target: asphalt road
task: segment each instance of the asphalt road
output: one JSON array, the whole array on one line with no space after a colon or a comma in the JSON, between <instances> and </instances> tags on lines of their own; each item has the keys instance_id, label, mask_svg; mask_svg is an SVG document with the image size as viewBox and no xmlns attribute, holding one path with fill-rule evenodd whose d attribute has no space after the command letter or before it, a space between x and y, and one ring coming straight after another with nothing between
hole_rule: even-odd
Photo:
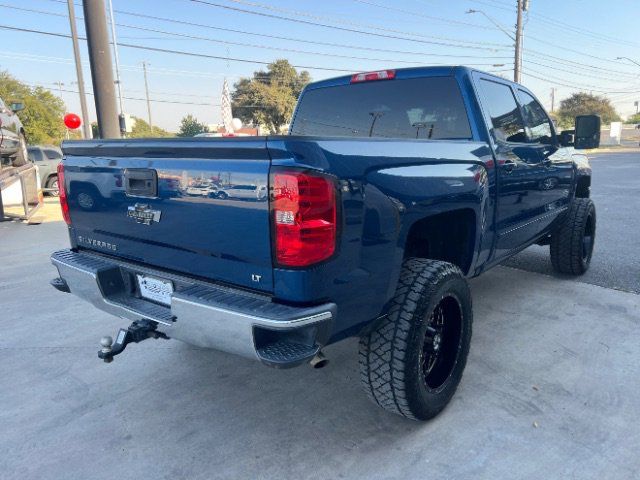
<instances>
[{"instance_id":1,"label":"asphalt road","mask_svg":"<svg viewBox=\"0 0 640 480\"><path fill-rule=\"evenodd\" d=\"M329 347L326 352L331 364L319 371L306 367L282 371L213 351L197 349L176 341L152 340L132 346L108 366L97 359L99 337L115 333L125 322L98 311L75 297L57 292L47 282L56 274L48 259L51 251L68 246L64 223L50 222L38 226L0 222L0 476L3 480L170 479L474 479L637 479L640 468L640 383L640 295L563 278L500 266L471 282L475 320L469 363L459 389L449 407L430 423L415 423L387 413L369 403L359 385L356 341L352 339ZM596 280L618 286L607 274L637 255L632 229L616 232L631 221L637 188L633 188L634 156L608 156L595 159L594 195L599 209L599 247L594 273L603 272ZM622 249L620 256L608 257L614 247ZM539 255L529 250L521 256ZM548 264L546 254L538 264Z\"/></svg>"},{"instance_id":2,"label":"asphalt road","mask_svg":"<svg viewBox=\"0 0 640 480\"><path fill-rule=\"evenodd\" d=\"M598 154L590 156L593 172L591 196L596 206L597 218L597 232L592 262L589 270L579 281L609 288L613 288L629 292L640 293L640 152ZM554 275L549 258L549 247L532 246L508 261L504 265L528 271Z\"/></svg>"}]
</instances>

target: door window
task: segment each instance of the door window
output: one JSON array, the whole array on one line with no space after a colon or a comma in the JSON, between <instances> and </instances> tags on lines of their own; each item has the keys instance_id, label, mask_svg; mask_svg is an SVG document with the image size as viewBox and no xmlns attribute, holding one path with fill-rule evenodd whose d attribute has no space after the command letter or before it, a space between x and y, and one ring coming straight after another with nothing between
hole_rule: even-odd
<instances>
[{"instance_id":1,"label":"door window","mask_svg":"<svg viewBox=\"0 0 640 480\"><path fill-rule=\"evenodd\" d=\"M62 155L63 156L61 152L55 149L46 149L45 148L44 153L49 160L58 160L62 159Z\"/></svg>"},{"instance_id":2,"label":"door window","mask_svg":"<svg viewBox=\"0 0 640 480\"><path fill-rule=\"evenodd\" d=\"M30 149L32 148L28 149L28 153L29 159L33 162L41 162L44 160L42 152L39 148Z\"/></svg>"},{"instance_id":3,"label":"door window","mask_svg":"<svg viewBox=\"0 0 640 480\"><path fill-rule=\"evenodd\" d=\"M553 144L553 131L548 117L543 108L536 99L525 91L520 90L519 93L521 97L526 127L528 131L529 141L533 143Z\"/></svg>"},{"instance_id":4,"label":"door window","mask_svg":"<svg viewBox=\"0 0 640 480\"><path fill-rule=\"evenodd\" d=\"M480 79L480 89L484 104L491 118L493 135L496 141L519 142L527 142L525 128L518 105L511 89L508 85L503 84L488 80Z\"/></svg>"}]
</instances>

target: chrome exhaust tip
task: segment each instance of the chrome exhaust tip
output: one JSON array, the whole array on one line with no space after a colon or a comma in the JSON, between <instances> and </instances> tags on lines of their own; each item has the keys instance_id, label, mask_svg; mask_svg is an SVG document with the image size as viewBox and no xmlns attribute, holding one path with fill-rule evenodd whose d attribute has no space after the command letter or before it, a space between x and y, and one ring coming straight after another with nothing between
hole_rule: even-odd
<instances>
[{"instance_id":1,"label":"chrome exhaust tip","mask_svg":"<svg viewBox=\"0 0 640 480\"><path fill-rule=\"evenodd\" d=\"M312 368L317 369L319 369L325 367L329 362L329 361L320 350L309 362Z\"/></svg>"}]
</instances>

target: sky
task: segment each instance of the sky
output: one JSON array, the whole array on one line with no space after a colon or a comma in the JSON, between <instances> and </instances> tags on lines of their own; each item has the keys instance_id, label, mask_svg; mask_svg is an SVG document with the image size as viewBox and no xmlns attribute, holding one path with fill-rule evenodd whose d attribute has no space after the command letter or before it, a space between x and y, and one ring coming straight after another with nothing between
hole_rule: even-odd
<instances>
[{"instance_id":1,"label":"sky","mask_svg":"<svg viewBox=\"0 0 640 480\"><path fill-rule=\"evenodd\" d=\"M266 63L282 57L310 73L314 81L354 72L437 64L466 65L513 78L513 42L509 35L513 32L516 13L515 0L112 0L120 65L120 75L125 113L147 119L142 62L147 62L153 124L175 132L183 116L190 113L206 124L220 122L220 99L224 77L231 83L266 67ZM531 0L525 17L522 83L533 91L546 108L551 109L551 91L555 88L555 105L575 91L585 91L609 97L623 118L636 112L635 101L640 101L640 66L620 57L627 57L640 63L640 4L635 0ZM69 112L80 113L71 39L0 28L0 69L31 85L42 85L62 97ZM66 0L1 0L0 5L0 25L69 35ZM80 41L86 90L92 92L86 42ZM75 0L79 36L84 36L81 1ZM95 120L93 97L88 96L90 122ZM182 53L162 52L146 48L169 50ZM483 12L465 13L471 9Z\"/></svg>"}]
</instances>

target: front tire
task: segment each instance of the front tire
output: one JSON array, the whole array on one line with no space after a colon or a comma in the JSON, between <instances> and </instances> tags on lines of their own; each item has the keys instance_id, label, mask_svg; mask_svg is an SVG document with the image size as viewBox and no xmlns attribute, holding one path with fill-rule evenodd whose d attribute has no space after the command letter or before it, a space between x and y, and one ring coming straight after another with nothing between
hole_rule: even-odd
<instances>
[{"instance_id":1,"label":"front tire","mask_svg":"<svg viewBox=\"0 0 640 480\"><path fill-rule=\"evenodd\" d=\"M472 302L468 285L461 271L456 266L446 262L414 258L405 261L396 292L387 316L370 331L360 338L359 355L362 383L368 396L377 404L388 411L416 420L429 420L442 411L454 395L463 374L469 350L472 330Z\"/></svg>"},{"instance_id":2,"label":"front tire","mask_svg":"<svg viewBox=\"0 0 640 480\"><path fill-rule=\"evenodd\" d=\"M572 203L563 222L551 236L550 249L551 262L555 271L562 274L583 275L589 268L594 246L596 229L596 212L594 203L589 198L575 198Z\"/></svg>"}]
</instances>

